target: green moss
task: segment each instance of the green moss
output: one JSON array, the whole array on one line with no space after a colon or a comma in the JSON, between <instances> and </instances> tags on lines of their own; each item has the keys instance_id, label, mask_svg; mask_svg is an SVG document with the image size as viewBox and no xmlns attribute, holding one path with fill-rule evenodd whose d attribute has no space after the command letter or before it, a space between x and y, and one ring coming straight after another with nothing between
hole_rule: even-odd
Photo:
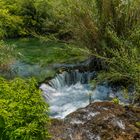
<instances>
[{"instance_id":1,"label":"green moss","mask_svg":"<svg viewBox=\"0 0 140 140\"><path fill-rule=\"evenodd\" d=\"M119 99L118 98L114 98L113 100L112 98L112 102L115 104L119 104Z\"/></svg>"},{"instance_id":2,"label":"green moss","mask_svg":"<svg viewBox=\"0 0 140 140\"><path fill-rule=\"evenodd\" d=\"M136 122L135 125L140 128L140 122Z\"/></svg>"}]
</instances>

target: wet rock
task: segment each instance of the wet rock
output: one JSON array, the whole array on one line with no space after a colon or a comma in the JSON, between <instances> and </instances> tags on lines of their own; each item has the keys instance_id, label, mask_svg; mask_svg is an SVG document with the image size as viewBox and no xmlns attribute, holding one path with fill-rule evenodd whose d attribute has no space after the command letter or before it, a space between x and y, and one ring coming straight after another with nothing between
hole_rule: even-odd
<instances>
[{"instance_id":1,"label":"wet rock","mask_svg":"<svg viewBox=\"0 0 140 140\"><path fill-rule=\"evenodd\" d=\"M62 120L53 120L51 125L50 132L53 135L52 140L140 140L140 128L135 124L140 121L140 108L135 108L127 106L128 107L124 107L120 105L114 104L110 102L95 102L97 103L93 103L88 106L84 108L78 109L76 112L72 113Z\"/></svg>"},{"instance_id":2,"label":"wet rock","mask_svg":"<svg viewBox=\"0 0 140 140\"><path fill-rule=\"evenodd\" d=\"M53 68L57 70L58 74L60 72L61 74L61 71L65 71L74 70L78 69L80 72L90 71L94 71L107 70L108 68L107 64L101 59L99 58L93 57L92 57L88 58L89 59L82 61L84 62L80 62L73 64L55 64L54 63Z\"/></svg>"}]
</instances>

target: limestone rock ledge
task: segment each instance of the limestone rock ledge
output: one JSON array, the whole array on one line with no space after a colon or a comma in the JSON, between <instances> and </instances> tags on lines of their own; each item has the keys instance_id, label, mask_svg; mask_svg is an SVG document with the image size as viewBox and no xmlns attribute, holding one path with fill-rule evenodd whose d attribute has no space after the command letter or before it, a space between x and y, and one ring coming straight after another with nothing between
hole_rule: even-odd
<instances>
[{"instance_id":1,"label":"limestone rock ledge","mask_svg":"<svg viewBox=\"0 0 140 140\"><path fill-rule=\"evenodd\" d=\"M138 125L140 121L140 108L125 106L118 105L110 102L96 102L91 104L84 108L79 109L75 112L69 115L63 120L52 119L52 123L50 128L50 132L52 135L52 139L50 140L140 140L140 126Z\"/></svg>"}]
</instances>

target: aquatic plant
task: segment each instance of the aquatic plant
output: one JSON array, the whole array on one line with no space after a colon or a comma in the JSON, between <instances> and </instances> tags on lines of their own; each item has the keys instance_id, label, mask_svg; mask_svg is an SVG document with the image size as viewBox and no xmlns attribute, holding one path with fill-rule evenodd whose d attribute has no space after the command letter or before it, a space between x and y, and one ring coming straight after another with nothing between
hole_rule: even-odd
<instances>
[{"instance_id":1,"label":"aquatic plant","mask_svg":"<svg viewBox=\"0 0 140 140\"><path fill-rule=\"evenodd\" d=\"M0 70L3 71L8 71L9 70L10 64L12 64L14 62L16 54L15 56L15 54L14 47L12 46L10 46L6 44L2 41L0 41Z\"/></svg>"}]
</instances>

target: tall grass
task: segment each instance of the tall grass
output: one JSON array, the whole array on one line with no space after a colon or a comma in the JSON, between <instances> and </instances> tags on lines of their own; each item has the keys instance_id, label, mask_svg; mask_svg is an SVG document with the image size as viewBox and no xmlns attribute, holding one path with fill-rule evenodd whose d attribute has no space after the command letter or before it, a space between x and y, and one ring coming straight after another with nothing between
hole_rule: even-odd
<instances>
[{"instance_id":1,"label":"tall grass","mask_svg":"<svg viewBox=\"0 0 140 140\"><path fill-rule=\"evenodd\" d=\"M15 60L16 55L15 54L14 47L13 46L9 46L2 41L0 41L0 71L8 71L10 67L10 63L11 65Z\"/></svg>"}]
</instances>

